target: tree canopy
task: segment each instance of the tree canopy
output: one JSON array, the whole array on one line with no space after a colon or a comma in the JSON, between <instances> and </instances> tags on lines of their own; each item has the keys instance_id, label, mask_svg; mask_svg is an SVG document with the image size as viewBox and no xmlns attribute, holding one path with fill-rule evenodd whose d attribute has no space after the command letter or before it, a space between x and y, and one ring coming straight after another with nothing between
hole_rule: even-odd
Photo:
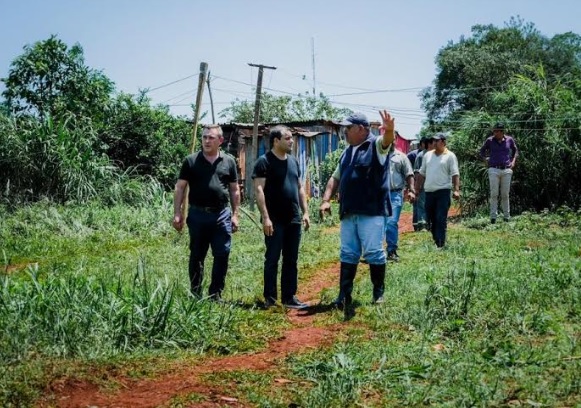
<instances>
[{"instance_id":1,"label":"tree canopy","mask_svg":"<svg viewBox=\"0 0 581 408\"><path fill-rule=\"evenodd\" d=\"M24 47L24 52L12 62L7 78L2 79L6 86L0 111L0 199L6 198L9 203L47 198L62 202L73 200L84 201L97 198L109 202L124 200L133 201L140 190L145 191L152 185L156 188L173 186L179 166L188 151L191 127L184 118L177 118L171 115L167 106L154 106L144 92L137 96L114 92L114 83L101 72L85 65L83 50L78 43L70 47L54 35L47 39Z\"/></svg>"},{"instance_id":2,"label":"tree canopy","mask_svg":"<svg viewBox=\"0 0 581 408\"><path fill-rule=\"evenodd\" d=\"M504 28L499 28L492 25L475 25L472 29L472 35L467 38L461 37L458 42L451 41L439 51L436 57L437 74L431 86L422 92L422 103L428 118L429 126L437 130L438 126L459 120L464 112L486 108L489 94L506 88L509 79L518 74L525 74L530 67L543 66L546 77L550 80L557 78L577 78L581 73L581 37L573 33L558 34L551 38L542 35L532 23L525 23L521 18L511 18Z\"/></svg>"},{"instance_id":3,"label":"tree canopy","mask_svg":"<svg viewBox=\"0 0 581 408\"><path fill-rule=\"evenodd\" d=\"M37 115L42 119L48 116L57 117L69 113L97 119L102 119L114 87L114 83L101 72L90 68L85 64L83 50L79 43L69 47L54 35L49 38L24 47L24 52L12 62L7 78L3 78L6 88L3 92L5 104L10 111L16 114Z\"/></svg>"},{"instance_id":4,"label":"tree canopy","mask_svg":"<svg viewBox=\"0 0 581 408\"><path fill-rule=\"evenodd\" d=\"M335 120L339 119L347 115L351 112L349 109L334 107L326 96L321 94L317 97L308 94L294 97L288 95L276 96L266 92L261 95L261 100L259 122L266 123L301 121L320 119ZM254 117L255 101L250 101L237 99L231 103L231 106L225 109L220 112L220 117L225 118L230 118L233 122L250 123L254 122Z\"/></svg>"}]
</instances>

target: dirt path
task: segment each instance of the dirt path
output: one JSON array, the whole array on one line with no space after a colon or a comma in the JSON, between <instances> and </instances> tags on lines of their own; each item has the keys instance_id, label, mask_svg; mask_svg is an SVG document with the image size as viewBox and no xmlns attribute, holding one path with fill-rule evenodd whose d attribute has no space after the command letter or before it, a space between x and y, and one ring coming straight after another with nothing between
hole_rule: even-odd
<instances>
[{"instance_id":1,"label":"dirt path","mask_svg":"<svg viewBox=\"0 0 581 408\"><path fill-rule=\"evenodd\" d=\"M283 333L281 337L270 343L264 351L256 353L204 359L203 363L194 367L177 365L167 374L156 378L137 380L126 377L112 377L121 386L117 393L102 392L97 385L87 382L73 380L55 382L46 391L46 395L37 403L39 407L57 406L61 408L92 407L128 407L137 408L156 407L166 404L174 397L197 393L206 397L206 402L194 404L198 407L217 407L221 406L244 407L243 403L228 395L228 390L222 388L216 389L204 383L203 374L240 370L260 371L273 369L291 353L298 352L331 344L344 329L345 323L322 327L312 327L315 314L311 311L303 311L289 310L286 315L293 327ZM316 274L316 277L306 282L301 282L300 297L316 305L323 289L337 285L339 265L333 264ZM413 231L411 212L401 213L399 225L401 234Z\"/></svg>"}]
</instances>

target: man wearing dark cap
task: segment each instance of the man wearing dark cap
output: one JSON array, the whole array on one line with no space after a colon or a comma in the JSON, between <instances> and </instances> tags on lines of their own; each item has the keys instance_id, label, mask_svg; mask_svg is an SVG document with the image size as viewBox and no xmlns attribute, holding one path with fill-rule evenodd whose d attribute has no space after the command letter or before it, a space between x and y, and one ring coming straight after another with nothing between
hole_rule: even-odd
<instances>
[{"instance_id":1,"label":"man wearing dark cap","mask_svg":"<svg viewBox=\"0 0 581 408\"><path fill-rule=\"evenodd\" d=\"M360 113L353 114L339 124L345 126L346 140L349 145L340 158L339 165L327 183L320 208L321 217L330 212L330 199L338 189L340 197L341 240L340 259L340 290L335 305L341 308L351 306L353 285L358 264L361 257L369 264L371 279L373 286L373 303L383 303L384 284L386 269L386 257L383 246L386 216L391 214L391 204L389 200L389 168L388 153L395 138L394 119L387 111L380 111L384 129L383 136L376 137L370 131L370 124L365 115Z\"/></svg>"},{"instance_id":2,"label":"man wearing dark cap","mask_svg":"<svg viewBox=\"0 0 581 408\"><path fill-rule=\"evenodd\" d=\"M493 129L493 135L487 138L480 150L480 156L484 161L488 168L488 173L490 189L490 213L491 223L495 224L498 213L498 199L500 190L501 206L504 220L509 222L510 218L509 192L514 167L518 156L518 149L513 138L503 132L505 128L504 123L496 123Z\"/></svg>"},{"instance_id":3,"label":"man wearing dark cap","mask_svg":"<svg viewBox=\"0 0 581 408\"><path fill-rule=\"evenodd\" d=\"M457 159L454 153L447 149L446 144L446 135L441 132L432 137L435 141L435 149L426 153L422 162L418 178L418 183L425 189L426 195L426 201L425 205L428 220L431 220L432 225L431 228L432 236L438 248L445 247L447 224L447 216L449 208L451 204L451 192L453 198L457 200L460 196L460 182L458 164Z\"/></svg>"}]
</instances>

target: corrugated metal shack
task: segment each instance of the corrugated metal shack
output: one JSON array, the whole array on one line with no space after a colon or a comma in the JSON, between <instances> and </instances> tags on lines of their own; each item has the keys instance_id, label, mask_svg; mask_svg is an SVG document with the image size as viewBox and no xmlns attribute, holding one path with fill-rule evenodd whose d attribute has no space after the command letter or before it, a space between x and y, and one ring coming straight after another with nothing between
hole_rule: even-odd
<instances>
[{"instance_id":1,"label":"corrugated metal shack","mask_svg":"<svg viewBox=\"0 0 581 408\"><path fill-rule=\"evenodd\" d=\"M309 167L318 172L320 164L328 154L338 149L340 141L345 139L344 129L337 122L321 119L317 120L259 124L258 129L258 157L270 149L268 135L271 128L277 125L285 125L290 129L294 137L293 154L298 160L307 193L312 197L318 197L322 192L310 181L313 175L309 173ZM236 158L241 182L242 197L245 197L244 191L252 187L250 176L254 163L247 163L247 154L252 142L253 124L232 122L221 124L224 134L224 143L222 148ZM396 146L400 142L405 151L410 142L396 132ZM380 122L371 122L371 130L373 134L379 134Z\"/></svg>"},{"instance_id":2,"label":"corrugated metal shack","mask_svg":"<svg viewBox=\"0 0 581 408\"><path fill-rule=\"evenodd\" d=\"M258 157L270 149L268 135L271 128L277 125L285 125L290 129L294 137L293 154L298 160L306 190L310 196L319 194L310 182L309 165L318 170L319 165L328 154L338 149L340 140L344 139L341 127L335 122L321 119L319 120L258 124ZM236 158L241 181L241 186L244 191L252 186L250 176L254 163L247 163L247 152L250 148L252 141L253 124L232 122L232 123L221 124L224 134L224 143L222 147Z\"/></svg>"}]
</instances>

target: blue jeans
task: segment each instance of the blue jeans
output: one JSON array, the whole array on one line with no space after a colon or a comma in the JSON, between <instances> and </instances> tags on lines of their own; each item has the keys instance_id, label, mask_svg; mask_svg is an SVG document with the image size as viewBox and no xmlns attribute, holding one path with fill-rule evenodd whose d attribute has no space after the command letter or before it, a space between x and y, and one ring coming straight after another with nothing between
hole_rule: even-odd
<instances>
[{"instance_id":1,"label":"blue jeans","mask_svg":"<svg viewBox=\"0 0 581 408\"><path fill-rule=\"evenodd\" d=\"M398 223L399 221L403 203L403 190L397 191L391 191L390 195L392 210L392 215L387 218L386 225L385 239L386 239L388 253L397 250L398 246Z\"/></svg>"},{"instance_id":2,"label":"blue jeans","mask_svg":"<svg viewBox=\"0 0 581 408\"><path fill-rule=\"evenodd\" d=\"M231 245L231 235L232 231L231 220L231 213L230 208L225 208L221 212L211 213L190 206L187 219L187 223L190 237L190 254L189 265L190 289L193 295L201 296L203 276L204 272L204 263L209 247L212 248L213 261L211 281L209 289L209 296L220 297L225 285L225 280L226 276Z\"/></svg>"},{"instance_id":3,"label":"blue jeans","mask_svg":"<svg viewBox=\"0 0 581 408\"><path fill-rule=\"evenodd\" d=\"M299 247L301 235L301 224L282 223L273 223L273 236L265 236L265 240L266 248L264 266L264 289L263 294L265 299L271 298L277 300L277 285L278 263L282 252L281 283L281 300L284 302L290 300L296 295L298 283L298 271L297 266Z\"/></svg>"},{"instance_id":4,"label":"blue jeans","mask_svg":"<svg viewBox=\"0 0 581 408\"><path fill-rule=\"evenodd\" d=\"M370 264L374 264L378 265L386 263L386 257L383 248L383 243L386 217L382 215L378 216L374 216L355 214L348 214L341 220L340 235L341 242L340 257L341 262L352 264L358 264L361 256Z\"/></svg>"},{"instance_id":5,"label":"blue jeans","mask_svg":"<svg viewBox=\"0 0 581 408\"><path fill-rule=\"evenodd\" d=\"M438 247L442 247L445 246L447 225L447 217L448 211L451 205L451 189L442 189L431 192L426 192L426 211L429 222L431 222L431 230L433 239Z\"/></svg>"}]
</instances>

